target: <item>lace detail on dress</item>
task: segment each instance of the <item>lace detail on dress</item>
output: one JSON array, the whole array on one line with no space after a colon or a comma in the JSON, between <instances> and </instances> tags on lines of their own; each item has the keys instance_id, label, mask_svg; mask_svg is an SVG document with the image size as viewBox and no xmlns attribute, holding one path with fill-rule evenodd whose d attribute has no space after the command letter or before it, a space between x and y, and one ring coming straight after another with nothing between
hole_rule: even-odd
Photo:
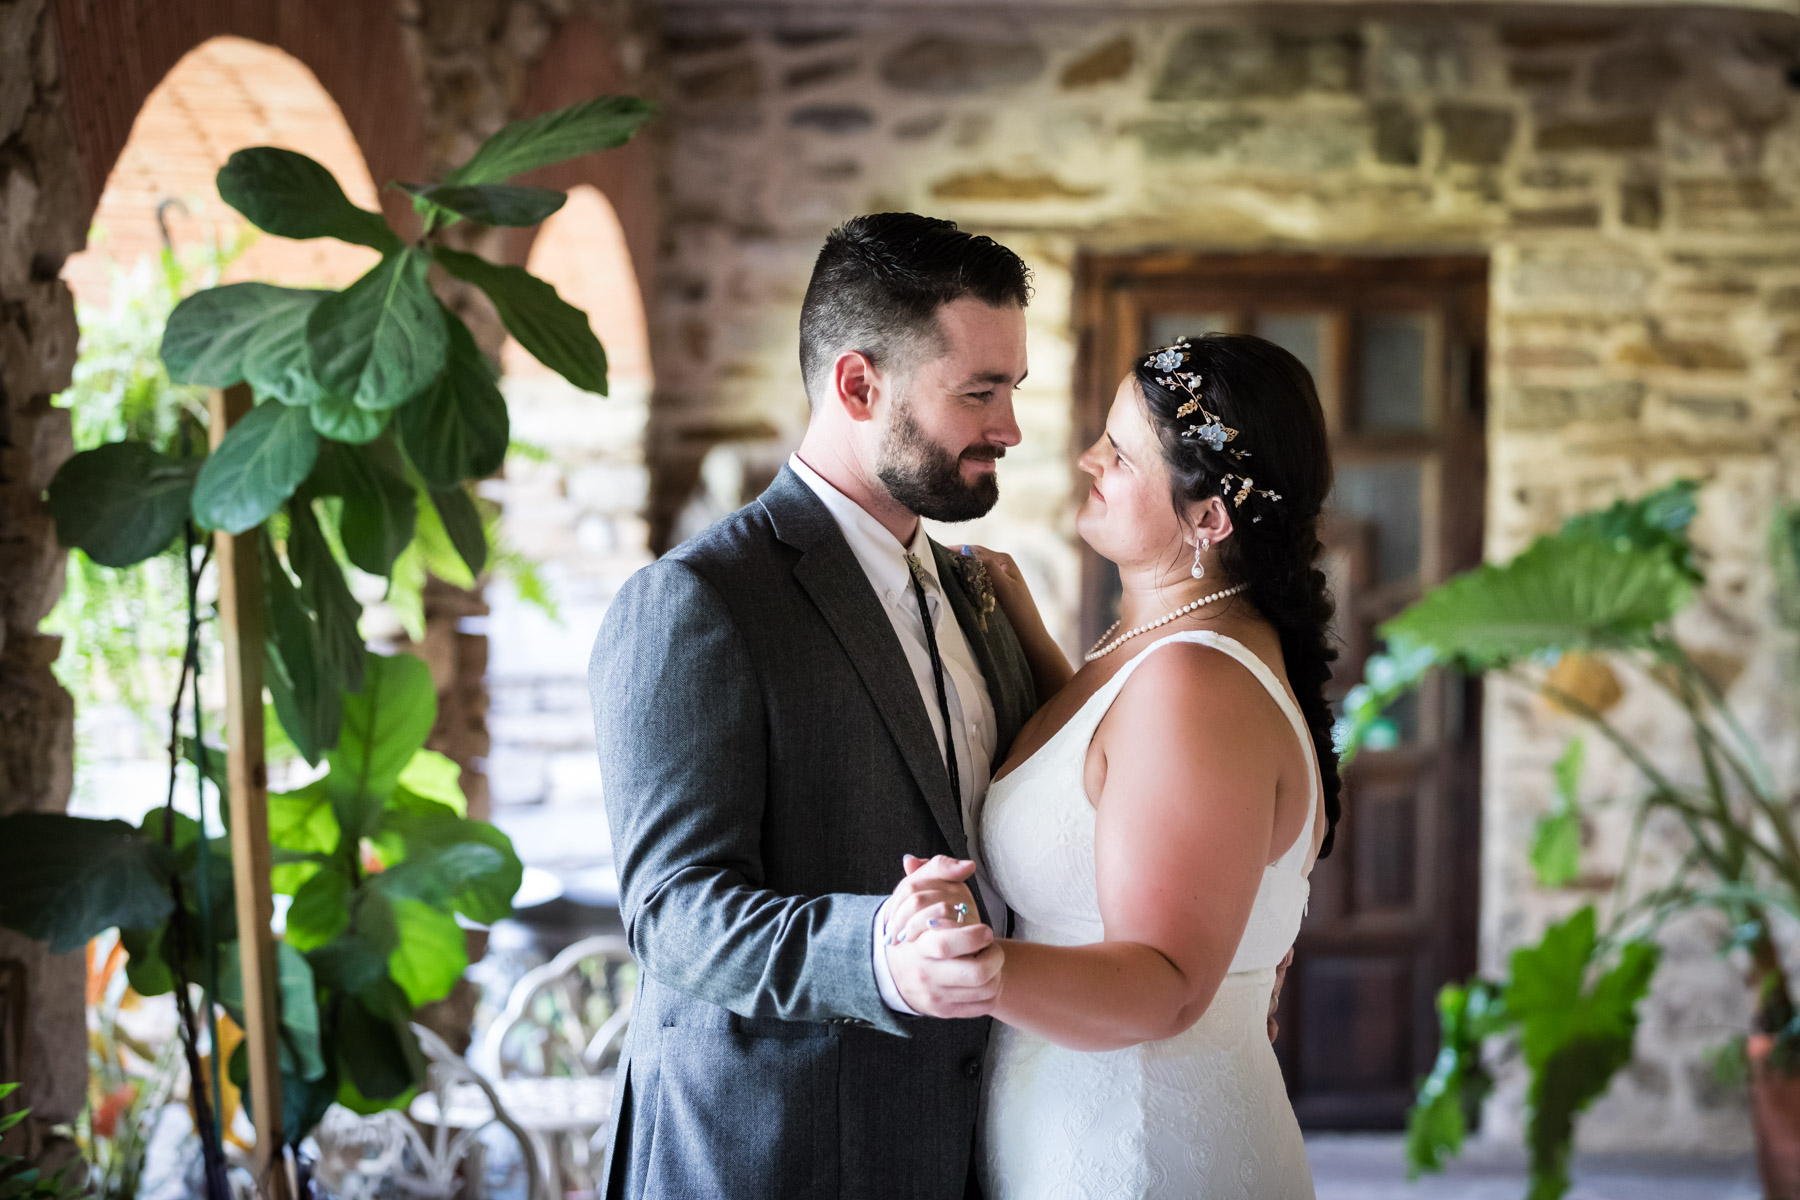
<instances>
[{"instance_id":1,"label":"lace detail on dress","mask_svg":"<svg viewBox=\"0 0 1800 1200\"><path fill-rule=\"evenodd\" d=\"M1319 783L1312 765L1313 807L1294 846L1267 869L1230 972L1203 1018L1179 1036L1107 1053L1072 1052L1005 1025L996 1025L988 1050L981 1155L987 1200L1126 1200L1130 1198L1300 1198L1314 1195L1303 1145L1266 1032L1265 1019L1276 965L1292 944L1305 908ZM1094 812L1082 788L1083 766L1095 729L1135 668L1160 646L1177 641L1208 644L1243 663L1276 698L1312 761L1310 733L1274 674L1241 643L1210 631L1192 631L1161 638L1118 672L1033 756L990 788L981 820L986 866L1015 916L1014 937L1046 944L1077 945L1104 939L1095 875Z\"/></svg>"}]
</instances>

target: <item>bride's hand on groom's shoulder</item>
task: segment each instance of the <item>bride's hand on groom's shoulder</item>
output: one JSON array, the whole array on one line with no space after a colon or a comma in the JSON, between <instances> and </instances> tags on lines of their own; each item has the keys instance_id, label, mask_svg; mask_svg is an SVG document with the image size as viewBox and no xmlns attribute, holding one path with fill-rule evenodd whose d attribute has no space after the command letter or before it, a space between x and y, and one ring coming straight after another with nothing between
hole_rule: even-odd
<instances>
[{"instance_id":1,"label":"bride's hand on groom's shoulder","mask_svg":"<svg viewBox=\"0 0 1800 1200\"><path fill-rule=\"evenodd\" d=\"M964 545L961 552L976 558L986 570L987 579L999 606L1010 621L1016 625L1036 612L1035 603L1021 572L1012 557L1008 554L977 545Z\"/></svg>"},{"instance_id":2,"label":"bride's hand on groom's shoulder","mask_svg":"<svg viewBox=\"0 0 1800 1200\"><path fill-rule=\"evenodd\" d=\"M909 1005L920 1014L944 1018L986 1016L999 993L1003 953L990 927L980 921L968 880L974 873L975 863L939 855L927 861L908 855L904 862L906 874L889 901L886 925L889 936L884 949L895 986Z\"/></svg>"}]
</instances>

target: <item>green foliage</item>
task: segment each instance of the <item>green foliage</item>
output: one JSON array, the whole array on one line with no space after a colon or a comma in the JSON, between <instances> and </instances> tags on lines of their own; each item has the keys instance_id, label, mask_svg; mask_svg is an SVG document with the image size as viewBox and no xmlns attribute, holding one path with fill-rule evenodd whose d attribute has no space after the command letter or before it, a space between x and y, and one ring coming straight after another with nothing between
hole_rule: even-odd
<instances>
[{"instance_id":1,"label":"green foliage","mask_svg":"<svg viewBox=\"0 0 1800 1200\"><path fill-rule=\"evenodd\" d=\"M1502 1034L1516 1038L1530 1076L1527 1094L1530 1173L1528 1200L1557 1200L1566 1193L1575 1117L1604 1092L1613 1075L1630 1060L1638 1019L1637 1006L1646 994L1660 952L1654 943L1637 939L1610 946L1598 939L1595 910L1589 905L1547 931L1538 943L1513 952L1509 981L1501 985L1477 979L1465 987L1446 986L1438 997L1441 1047L1432 1073L1420 1084L1417 1101L1408 1118L1407 1153L1410 1177L1440 1169L1459 1151L1493 1082L1481 1059L1483 1043Z\"/></svg>"},{"instance_id":2,"label":"green foliage","mask_svg":"<svg viewBox=\"0 0 1800 1200\"><path fill-rule=\"evenodd\" d=\"M291 238L332 237L378 249L382 261L348 288L321 292L254 283L207 287L178 301L188 279L166 255L158 363L140 336L126 403L133 415L90 430L99 445L72 459L47 495L63 539L93 562L155 566L184 524L238 534L261 561L269 704L288 742L326 773L302 787L269 797L274 887L292 896L290 941L279 952L286 1136L297 1142L335 1099L360 1110L403 1103L423 1078L424 1062L409 1024L413 1007L442 997L467 963L457 915L488 922L507 914L523 870L505 835L468 818L452 764L422 748L435 719L435 694L423 663L364 653L346 563L388 581L390 596L418 632L417 603L427 569L472 587L492 559L518 564L516 553L492 554L494 512L470 487L500 467L511 435L504 400L470 332L433 294L427 274L435 258L489 293L522 344L583 388L605 391L605 355L585 316L530 274L444 248L434 230L463 216L489 224L532 224L562 205L561 193L503 184L510 176L624 142L652 112L641 100L612 96L502 128L442 185L410 186L425 225L416 243L403 240L379 213L356 208L324 167L297 152L263 146L237 151L218 175L221 196L262 231ZM190 819L154 813L136 830L122 823L24 815L0 821L0 922L67 950L117 925L134 987L153 995L221 970L216 1001L239 1004L229 851ZM242 384L257 400L208 457L203 389ZM193 762L200 748L183 736L178 749Z\"/></svg>"},{"instance_id":3,"label":"green foliage","mask_svg":"<svg viewBox=\"0 0 1800 1200\"><path fill-rule=\"evenodd\" d=\"M1481 1058L1483 1042L1506 1027L1502 990L1487 981L1475 980L1465 986L1446 985L1436 998L1442 1043L1430 1075L1419 1086L1417 1102L1408 1115L1406 1146L1409 1178L1417 1179L1422 1172L1441 1170L1448 1158L1459 1152L1494 1082Z\"/></svg>"},{"instance_id":4,"label":"green foliage","mask_svg":"<svg viewBox=\"0 0 1800 1200\"><path fill-rule=\"evenodd\" d=\"M61 542L84 547L92 561L108 567L129 567L162 551L176 538L187 515L199 462L172 458L142 442L124 441L105 444L71 457L56 473L47 492Z\"/></svg>"},{"instance_id":5,"label":"green foliage","mask_svg":"<svg viewBox=\"0 0 1800 1200\"><path fill-rule=\"evenodd\" d=\"M481 258L439 246L433 249L435 258L450 274L482 289L493 302L505 327L530 354L580 388L601 394L607 394L606 356L584 313L562 299L553 286L518 267L491 264Z\"/></svg>"},{"instance_id":6,"label":"green foliage","mask_svg":"<svg viewBox=\"0 0 1800 1200\"><path fill-rule=\"evenodd\" d=\"M538 224L560 209L566 201L566 194L555 190L490 184L469 186L400 184L401 188L421 201L455 215L492 226L529 226Z\"/></svg>"},{"instance_id":7,"label":"green foliage","mask_svg":"<svg viewBox=\"0 0 1800 1200\"><path fill-rule=\"evenodd\" d=\"M295 1139L309 1130L330 1100L348 1095L364 1108L403 1101L423 1076L410 1023L413 1008L443 998L467 965L465 937L455 915L486 923L507 916L524 870L507 837L490 825L470 820L449 759L422 748L436 717L436 696L424 663L412 657L368 654L362 664L363 690L339 696L344 731L322 777L300 788L269 796L270 841L280 863L272 884L293 899L277 958L284 1090L311 1119L288 1128ZM159 809L136 831L122 822L33 814L0 818L0 874L6 878L0 922L69 949L114 926L120 927L133 986L152 996L171 989L176 974L198 978L204 947L189 946L187 960L176 961L169 933L170 881L179 876L189 912L196 917L201 846L198 823L178 814L170 823ZM188 929L215 929L222 976L217 1001L242 1021L242 987L229 888L220 887L207 921L191 920ZM212 879L229 880L232 866L225 843L207 842Z\"/></svg>"},{"instance_id":8,"label":"green foliage","mask_svg":"<svg viewBox=\"0 0 1800 1200\"><path fill-rule=\"evenodd\" d=\"M306 318L306 337L310 367L323 388L370 411L395 409L425 389L444 368L447 354L446 317L426 281L430 260L419 250L407 246L391 253L349 288L320 302Z\"/></svg>"},{"instance_id":9,"label":"green foliage","mask_svg":"<svg viewBox=\"0 0 1800 1200\"><path fill-rule=\"evenodd\" d=\"M1582 838L1582 819L1579 804L1579 781L1585 757L1585 743L1579 738L1573 738L1553 768L1558 803L1551 812L1539 818L1535 827L1530 856L1538 886L1548 888L1561 887L1573 881L1579 875Z\"/></svg>"},{"instance_id":10,"label":"green foliage","mask_svg":"<svg viewBox=\"0 0 1800 1200\"><path fill-rule=\"evenodd\" d=\"M158 924L173 908L167 887L174 867L167 849L138 836L138 831L122 820L76 821L55 814L23 813L0 818L0 876L7 884L0 892L0 922L20 933L49 942L52 953L63 953L80 947L103 930L114 926L143 927Z\"/></svg>"},{"instance_id":11,"label":"green foliage","mask_svg":"<svg viewBox=\"0 0 1800 1200\"><path fill-rule=\"evenodd\" d=\"M1770 538L1771 561L1775 572L1777 617L1790 630L1800 631L1800 505L1785 505L1778 508L1771 523Z\"/></svg>"},{"instance_id":12,"label":"green foliage","mask_svg":"<svg viewBox=\"0 0 1800 1200\"><path fill-rule=\"evenodd\" d=\"M306 155L275 147L256 147L235 152L218 174L217 184L221 197L253 224L267 233L294 239L328 237L368 246L386 254L401 244L380 214L353 206L329 171Z\"/></svg>"},{"instance_id":13,"label":"green foliage","mask_svg":"<svg viewBox=\"0 0 1800 1200\"><path fill-rule=\"evenodd\" d=\"M1383 713L1397 698L1416 689L1430 670L1441 667L1472 673L1500 669L1561 652L1646 647L1654 643L1659 629L1691 600L1695 572L1682 533L1693 512L1693 482L1684 480L1636 501L1572 519L1561 531L1541 537L1509 563L1482 565L1437 587L1379 629L1388 642L1388 653L1370 657L1364 681L1349 692L1336 738L1345 758L1352 758Z\"/></svg>"},{"instance_id":14,"label":"green foliage","mask_svg":"<svg viewBox=\"0 0 1800 1200\"><path fill-rule=\"evenodd\" d=\"M466 479L482 479L500 469L509 443L509 420L505 401L484 358L464 325L457 321L450 326L449 358L445 370L433 385L400 412L400 430L408 457L426 481L436 487L451 487Z\"/></svg>"},{"instance_id":15,"label":"green foliage","mask_svg":"<svg viewBox=\"0 0 1800 1200\"><path fill-rule=\"evenodd\" d=\"M655 112L654 106L635 97L604 96L535 117L513 122L490 137L467 162L447 175L445 183L455 185L497 183L538 168L623 145Z\"/></svg>"},{"instance_id":16,"label":"green foliage","mask_svg":"<svg viewBox=\"0 0 1800 1200\"><path fill-rule=\"evenodd\" d=\"M1637 1006L1646 994L1660 954L1654 942L1630 941L1618 947L1616 960L1587 986L1604 961L1593 907L1588 905L1560 925L1551 926L1540 943L1514 952L1505 1003L1509 1020L1517 1025L1519 1042L1532 1077L1527 1096L1531 1183L1528 1200L1557 1200L1567 1192L1575 1117L1604 1092L1613 1075L1630 1061L1638 1019Z\"/></svg>"},{"instance_id":17,"label":"green foliage","mask_svg":"<svg viewBox=\"0 0 1800 1200\"><path fill-rule=\"evenodd\" d=\"M39 1169L26 1166L23 1157L0 1154L0 1200L72 1200L88 1195L87 1190L74 1180L81 1172L81 1163L72 1163L50 1176L44 1176ZM32 1110L24 1109L9 1115L0 1116L0 1136L24 1121ZM0 1100L11 1094L21 1086L18 1082L0 1083Z\"/></svg>"},{"instance_id":18,"label":"green foliage","mask_svg":"<svg viewBox=\"0 0 1800 1200\"><path fill-rule=\"evenodd\" d=\"M291 496L312 470L321 444L304 409L268 402L254 408L232 427L198 472L191 498L194 519L201 528L239 534L262 524Z\"/></svg>"}]
</instances>

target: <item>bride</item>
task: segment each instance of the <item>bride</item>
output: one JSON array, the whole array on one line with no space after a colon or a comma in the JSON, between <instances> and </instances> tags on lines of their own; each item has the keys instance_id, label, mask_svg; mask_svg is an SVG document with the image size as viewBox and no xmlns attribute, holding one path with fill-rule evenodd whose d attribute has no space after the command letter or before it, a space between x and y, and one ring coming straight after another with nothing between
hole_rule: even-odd
<instances>
[{"instance_id":1,"label":"bride","mask_svg":"<svg viewBox=\"0 0 1800 1200\"><path fill-rule=\"evenodd\" d=\"M1264 1026L1276 970L1299 930L1314 860L1329 849L1340 787L1323 687L1329 676L1331 614L1316 527L1332 481L1322 411L1306 369L1288 352L1251 335L1204 335L1148 354L1120 384L1102 436L1078 461L1095 482L1076 518L1082 539L1120 568L1122 617L1072 674L1009 557L982 550L999 601L1024 642L1044 705L1024 728L985 799L979 851L1015 918L1013 937L1002 940L1001 986L987 1013L999 1021L988 1050L980 1167L986 1200L1076 1197L1289 1198L1314 1195L1303 1144ZM909 936L941 936L930 912L919 912Z\"/></svg>"}]
</instances>

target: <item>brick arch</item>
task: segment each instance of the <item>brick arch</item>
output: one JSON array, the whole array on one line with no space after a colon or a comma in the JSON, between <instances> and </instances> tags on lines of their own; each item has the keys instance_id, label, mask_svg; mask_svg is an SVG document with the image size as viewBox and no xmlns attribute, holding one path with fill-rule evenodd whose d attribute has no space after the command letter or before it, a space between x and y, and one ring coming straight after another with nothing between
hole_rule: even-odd
<instances>
[{"instance_id":1,"label":"brick arch","mask_svg":"<svg viewBox=\"0 0 1800 1200\"><path fill-rule=\"evenodd\" d=\"M86 220L97 205L111 169L125 145L138 112L151 91L188 51L221 34L242 37L282 49L307 66L342 112L376 182L422 177L427 159L426 124L397 10L378 0L63 0L55 6L59 49L70 123L85 189ZM402 195L385 192L381 200L390 220L403 220L412 208Z\"/></svg>"}]
</instances>

